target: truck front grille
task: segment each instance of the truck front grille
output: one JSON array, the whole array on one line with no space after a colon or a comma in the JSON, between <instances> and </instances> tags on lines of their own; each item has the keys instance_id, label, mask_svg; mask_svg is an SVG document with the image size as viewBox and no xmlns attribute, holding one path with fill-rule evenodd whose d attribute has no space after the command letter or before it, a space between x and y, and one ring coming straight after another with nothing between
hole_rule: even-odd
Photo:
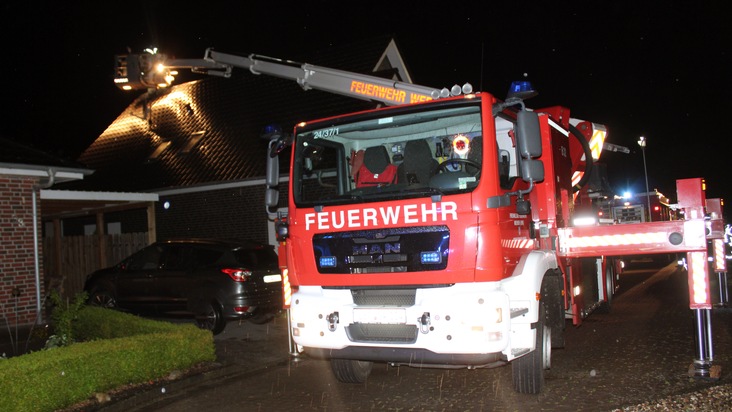
<instances>
[{"instance_id":1,"label":"truck front grille","mask_svg":"<svg viewBox=\"0 0 732 412\"><path fill-rule=\"evenodd\" d=\"M417 342L418 330L415 325L376 324L372 324L354 323L345 328L348 337L352 342L375 343L396 343L409 344Z\"/></svg>"},{"instance_id":2,"label":"truck front grille","mask_svg":"<svg viewBox=\"0 0 732 412\"><path fill-rule=\"evenodd\" d=\"M365 230L321 234L314 235L312 240L315 259L319 274L353 274L388 273L444 270L448 264L450 232L447 225ZM431 259L422 259L423 252L429 254Z\"/></svg>"}]
</instances>

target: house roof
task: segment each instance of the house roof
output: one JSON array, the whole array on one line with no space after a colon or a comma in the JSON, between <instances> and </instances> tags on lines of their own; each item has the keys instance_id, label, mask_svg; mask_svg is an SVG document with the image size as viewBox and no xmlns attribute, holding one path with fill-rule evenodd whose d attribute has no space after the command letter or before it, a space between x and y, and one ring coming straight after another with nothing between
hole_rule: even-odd
<instances>
[{"instance_id":1,"label":"house roof","mask_svg":"<svg viewBox=\"0 0 732 412\"><path fill-rule=\"evenodd\" d=\"M305 91L293 81L266 76L256 76L246 71L235 69L231 78L210 77L147 93L136 99L81 156L79 161L96 171L91 178L70 184L75 190L154 191L260 178L264 176L268 141L260 137L263 127L277 123L285 132L301 121L376 107L374 103L314 90ZM390 79L397 70L400 80L408 82L409 76L402 62L395 41L390 37L383 37L313 53L308 63L363 73L385 73Z\"/></svg>"},{"instance_id":2,"label":"house roof","mask_svg":"<svg viewBox=\"0 0 732 412\"><path fill-rule=\"evenodd\" d=\"M0 137L0 175L9 175L42 178L48 179L48 184L80 179L92 173L92 170L87 169L79 163L70 160L57 157L45 152L2 137Z\"/></svg>"}]
</instances>

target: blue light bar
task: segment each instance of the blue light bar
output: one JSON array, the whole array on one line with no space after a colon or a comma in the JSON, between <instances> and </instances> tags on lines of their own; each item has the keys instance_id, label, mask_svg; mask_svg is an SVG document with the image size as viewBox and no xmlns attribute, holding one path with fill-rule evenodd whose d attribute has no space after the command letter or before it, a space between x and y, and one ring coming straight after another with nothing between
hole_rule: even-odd
<instances>
[{"instance_id":1,"label":"blue light bar","mask_svg":"<svg viewBox=\"0 0 732 412\"><path fill-rule=\"evenodd\" d=\"M514 81L513 83L512 81L510 92L513 93L517 93L529 91L533 91L533 88L530 81Z\"/></svg>"},{"instance_id":2,"label":"blue light bar","mask_svg":"<svg viewBox=\"0 0 732 412\"><path fill-rule=\"evenodd\" d=\"M527 99L531 97L536 96L538 93L533 87L530 81L524 80L519 81L515 81L511 84L507 95L507 99L514 97L522 99Z\"/></svg>"},{"instance_id":3,"label":"blue light bar","mask_svg":"<svg viewBox=\"0 0 732 412\"><path fill-rule=\"evenodd\" d=\"M421 252L420 255L420 260L422 264L437 264L441 263L442 257L441 253L436 251L432 251L428 252Z\"/></svg>"},{"instance_id":4,"label":"blue light bar","mask_svg":"<svg viewBox=\"0 0 732 412\"><path fill-rule=\"evenodd\" d=\"M319 258L319 261L320 267L336 267L337 261L336 257L334 256L323 256Z\"/></svg>"}]
</instances>

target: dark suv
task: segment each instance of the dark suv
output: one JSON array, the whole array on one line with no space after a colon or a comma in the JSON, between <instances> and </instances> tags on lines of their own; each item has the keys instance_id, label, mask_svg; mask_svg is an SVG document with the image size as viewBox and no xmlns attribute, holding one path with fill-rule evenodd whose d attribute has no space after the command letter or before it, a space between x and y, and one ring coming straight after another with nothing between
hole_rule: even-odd
<instances>
[{"instance_id":1,"label":"dark suv","mask_svg":"<svg viewBox=\"0 0 732 412\"><path fill-rule=\"evenodd\" d=\"M282 279L278 266L277 256L271 246L257 242L202 239L183 239L155 243L142 249L115 266L97 271L88 276L84 287L89 296L90 304L121 309L140 314L193 314L199 327L208 329L217 334L224 330L227 320L246 319L256 323L263 323L271 320L282 307Z\"/></svg>"}]
</instances>

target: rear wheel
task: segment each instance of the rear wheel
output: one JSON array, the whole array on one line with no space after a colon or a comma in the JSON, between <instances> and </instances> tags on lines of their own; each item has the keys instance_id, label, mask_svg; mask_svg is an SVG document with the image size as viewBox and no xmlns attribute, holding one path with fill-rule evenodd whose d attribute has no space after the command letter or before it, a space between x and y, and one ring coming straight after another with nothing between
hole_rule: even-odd
<instances>
[{"instance_id":1,"label":"rear wheel","mask_svg":"<svg viewBox=\"0 0 732 412\"><path fill-rule=\"evenodd\" d=\"M546 309L544 303L539 303L539 316L536 325L535 350L528 354L516 359L512 363L512 369L514 389L519 393L532 394L539 394L543 388L544 382L544 370L549 369L551 361L551 328L547 325L546 318Z\"/></svg>"},{"instance_id":2,"label":"rear wheel","mask_svg":"<svg viewBox=\"0 0 732 412\"><path fill-rule=\"evenodd\" d=\"M331 359L331 368L337 380L344 383L362 383L366 381L373 367L373 363L369 361L364 361L345 359Z\"/></svg>"},{"instance_id":3,"label":"rear wheel","mask_svg":"<svg viewBox=\"0 0 732 412\"><path fill-rule=\"evenodd\" d=\"M608 261L605 276L605 287L607 292L605 298L600 304L598 311L600 313L610 313L614 292L614 284L615 272L612 267L613 261Z\"/></svg>"},{"instance_id":4,"label":"rear wheel","mask_svg":"<svg viewBox=\"0 0 732 412\"><path fill-rule=\"evenodd\" d=\"M223 316L221 305L216 302L210 302L203 306L202 310L195 314L195 321L197 326L202 329L210 330L215 335L221 333L224 329L226 325L226 322Z\"/></svg>"}]
</instances>

